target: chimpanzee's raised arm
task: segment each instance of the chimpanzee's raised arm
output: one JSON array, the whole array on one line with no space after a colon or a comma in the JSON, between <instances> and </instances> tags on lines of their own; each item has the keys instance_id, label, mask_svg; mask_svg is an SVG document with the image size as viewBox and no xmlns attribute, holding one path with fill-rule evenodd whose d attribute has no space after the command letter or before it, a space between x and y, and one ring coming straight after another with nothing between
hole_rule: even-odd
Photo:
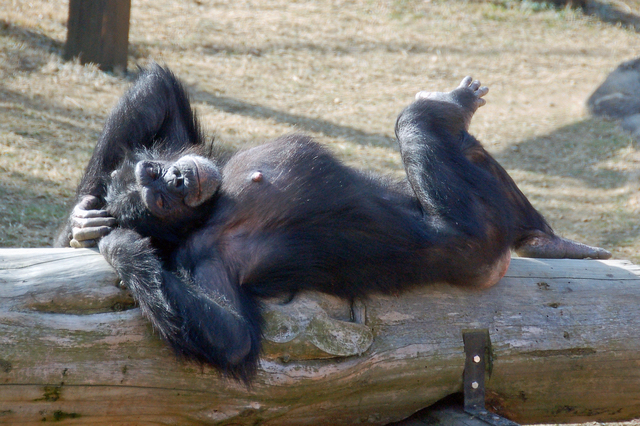
<instances>
[{"instance_id":1,"label":"chimpanzee's raised arm","mask_svg":"<svg viewBox=\"0 0 640 426\"><path fill-rule=\"evenodd\" d=\"M115 222L105 219L103 210L107 182L111 173L118 168L128 153L145 148L150 148L160 141L166 151L178 151L193 145L202 145L204 140L196 118L190 106L187 93L179 82L169 70L155 64L141 73L135 84L126 92L109 116L86 169L78 187L74 206L65 224L54 241L56 247L83 247L95 245L95 241L108 233Z\"/></svg>"}]
</instances>

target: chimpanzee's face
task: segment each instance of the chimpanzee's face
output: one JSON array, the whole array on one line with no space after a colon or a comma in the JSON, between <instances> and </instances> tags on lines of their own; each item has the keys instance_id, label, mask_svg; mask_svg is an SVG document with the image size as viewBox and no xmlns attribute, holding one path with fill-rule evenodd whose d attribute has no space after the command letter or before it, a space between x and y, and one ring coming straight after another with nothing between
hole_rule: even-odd
<instances>
[{"instance_id":1,"label":"chimpanzee's face","mask_svg":"<svg viewBox=\"0 0 640 426\"><path fill-rule=\"evenodd\" d=\"M220 185L221 177L218 167L209 159L196 155L190 154L181 157L177 161L145 160L139 161L135 167L135 178L142 201L151 214L161 219L169 219L175 217L179 217L208 200L216 193Z\"/></svg>"}]
</instances>

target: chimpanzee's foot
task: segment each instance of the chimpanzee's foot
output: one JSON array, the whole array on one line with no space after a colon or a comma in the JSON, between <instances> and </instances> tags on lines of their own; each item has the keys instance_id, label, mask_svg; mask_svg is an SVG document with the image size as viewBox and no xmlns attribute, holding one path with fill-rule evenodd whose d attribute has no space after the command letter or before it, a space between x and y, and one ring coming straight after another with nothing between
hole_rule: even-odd
<instances>
[{"instance_id":1,"label":"chimpanzee's foot","mask_svg":"<svg viewBox=\"0 0 640 426\"><path fill-rule=\"evenodd\" d=\"M416 100L427 99L449 103L457 105L463 109L463 112L465 129L468 130L473 115L479 108L487 103L483 98L489 91L488 86L482 86L479 80L473 80L471 76L466 76L457 88L449 92L435 92L421 91L416 94Z\"/></svg>"},{"instance_id":2,"label":"chimpanzee's foot","mask_svg":"<svg viewBox=\"0 0 640 426\"><path fill-rule=\"evenodd\" d=\"M525 240L522 244L515 248L516 253L521 257L544 258L559 258L582 259L586 258L599 259L610 259L611 253L604 249L587 245L567 239L556 236L552 236L540 232Z\"/></svg>"}]
</instances>

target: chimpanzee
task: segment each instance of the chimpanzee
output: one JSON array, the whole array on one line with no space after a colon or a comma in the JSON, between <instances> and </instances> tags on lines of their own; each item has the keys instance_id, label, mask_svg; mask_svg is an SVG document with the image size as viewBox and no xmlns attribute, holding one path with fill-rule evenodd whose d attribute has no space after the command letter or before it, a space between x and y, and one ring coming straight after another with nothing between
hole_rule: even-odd
<instances>
[{"instance_id":1,"label":"chimpanzee","mask_svg":"<svg viewBox=\"0 0 640 426\"><path fill-rule=\"evenodd\" d=\"M326 149L306 136L290 135L235 154L222 166L210 155L184 88L169 70L155 64L141 74L110 115L77 191L77 203L57 241L58 246L87 246L99 239L99 248L134 295L146 317L180 355L215 366L228 376L249 381L257 366L261 336L260 299L311 288L352 300L374 292L395 293L416 285L437 282L480 288L495 285L507 270L511 248L524 255L540 257L608 258L609 252L558 237L507 174L468 131L471 118L489 90L467 76L452 92L420 92L397 120L396 133L408 180L397 182L359 172L342 164Z\"/></svg>"}]
</instances>

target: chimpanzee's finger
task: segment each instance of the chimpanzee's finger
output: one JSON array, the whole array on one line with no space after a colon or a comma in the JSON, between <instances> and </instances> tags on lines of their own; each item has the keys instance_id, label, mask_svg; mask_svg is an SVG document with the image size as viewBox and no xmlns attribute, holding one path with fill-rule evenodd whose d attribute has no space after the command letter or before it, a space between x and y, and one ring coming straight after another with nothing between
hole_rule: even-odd
<instances>
[{"instance_id":1,"label":"chimpanzee's finger","mask_svg":"<svg viewBox=\"0 0 640 426\"><path fill-rule=\"evenodd\" d=\"M84 210L77 206L73 209L72 215L73 217L84 218L106 217L110 216L109 212L105 210Z\"/></svg>"},{"instance_id":2,"label":"chimpanzee's finger","mask_svg":"<svg viewBox=\"0 0 640 426\"><path fill-rule=\"evenodd\" d=\"M105 226L112 227L116 225L116 219L112 217L98 217L82 218L74 217L71 225L75 228L83 228L100 227Z\"/></svg>"},{"instance_id":3,"label":"chimpanzee's finger","mask_svg":"<svg viewBox=\"0 0 640 426\"><path fill-rule=\"evenodd\" d=\"M97 241L95 240L91 240L79 241L73 238L70 242L70 246L73 248L88 248L96 246Z\"/></svg>"},{"instance_id":4,"label":"chimpanzee's finger","mask_svg":"<svg viewBox=\"0 0 640 426\"><path fill-rule=\"evenodd\" d=\"M80 228L73 228L72 233L73 239L78 241L82 241L100 238L108 234L112 229L111 227L107 226L100 226L102 227Z\"/></svg>"},{"instance_id":5,"label":"chimpanzee's finger","mask_svg":"<svg viewBox=\"0 0 640 426\"><path fill-rule=\"evenodd\" d=\"M81 198L81 200L77 203L76 208L83 210L95 210L100 208L100 201L97 197L90 195L86 195Z\"/></svg>"}]
</instances>

